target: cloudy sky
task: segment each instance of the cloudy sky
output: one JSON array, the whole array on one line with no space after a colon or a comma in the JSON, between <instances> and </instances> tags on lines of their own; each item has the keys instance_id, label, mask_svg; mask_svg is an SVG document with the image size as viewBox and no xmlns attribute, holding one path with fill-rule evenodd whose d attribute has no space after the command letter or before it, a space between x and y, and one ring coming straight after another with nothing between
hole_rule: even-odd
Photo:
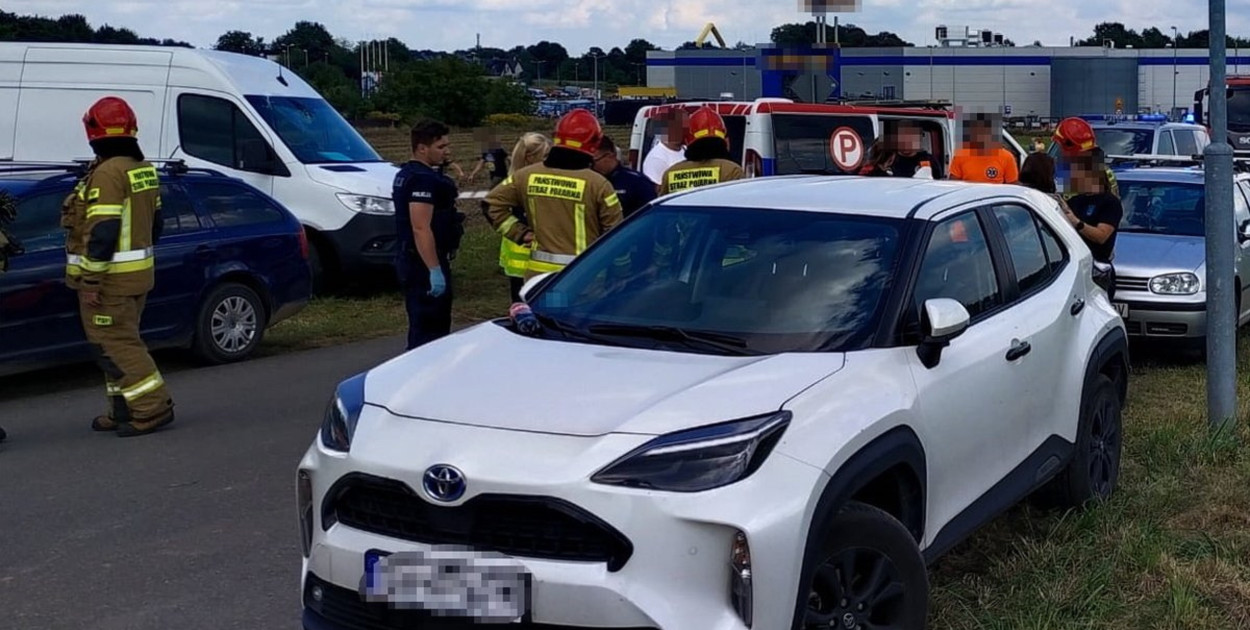
<instances>
[{"instance_id":1,"label":"cloudy sky","mask_svg":"<svg viewBox=\"0 0 1250 630\"><path fill-rule=\"evenodd\" d=\"M623 46L636 36L668 49L695 38L707 21L715 23L728 44L766 42L773 25L810 19L800 8L804 0L108 0L3 0L4 11L53 17L68 13L83 13L94 27L105 23L132 29L143 37L170 37L209 48L224 31L238 29L271 39L287 31L298 19L322 22L336 37L355 40L395 36L413 48L447 50L471 47L480 32L482 45L505 48L545 40L560 42L575 55L592 46ZM1206 3L1199 0L823 0L831 6L841 3L855 12L838 13L841 23L853 23L870 32L890 30L919 45L932 44L933 27L941 23L996 30L1023 46L1039 39L1044 45L1066 45L1070 36L1088 37L1099 21L1119 21L1137 30L1156 25L1166 32L1174 25L1184 32L1206 28ZM1229 34L1250 36L1250 0L1227 0Z\"/></svg>"}]
</instances>

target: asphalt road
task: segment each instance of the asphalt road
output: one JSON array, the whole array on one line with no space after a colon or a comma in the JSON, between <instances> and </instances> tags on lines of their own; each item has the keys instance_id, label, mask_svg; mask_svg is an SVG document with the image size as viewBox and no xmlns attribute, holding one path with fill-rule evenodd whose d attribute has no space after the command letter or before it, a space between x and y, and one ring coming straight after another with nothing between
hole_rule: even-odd
<instances>
[{"instance_id":1,"label":"asphalt road","mask_svg":"<svg viewBox=\"0 0 1250 630\"><path fill-rule=\"evenodd\" d=\"M51 379L38 395L0 395L0 423L10 434L0 446L0 628L18 630L227 630L299 629L299 552L295 498L295 467L317 431L325 404L336 382L401 353L403 339L387 338L358 344L258 359L234 365L169 371L165 376L176 402L177 421L156 434L126 439L90 431L89 420L104 409L103 385L81 383L90 369L75 368L70 387Z\"/></svg>"}]
</instances>

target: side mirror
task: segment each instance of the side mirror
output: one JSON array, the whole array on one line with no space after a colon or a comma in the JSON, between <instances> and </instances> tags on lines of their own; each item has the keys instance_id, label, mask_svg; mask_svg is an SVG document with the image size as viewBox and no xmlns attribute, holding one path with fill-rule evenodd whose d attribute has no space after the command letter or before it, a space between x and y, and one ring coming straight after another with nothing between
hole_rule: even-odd
<instances>
[{"instance_id":1,"label":"side mirror","mask_svg":"<svg viewBox=\"0 0 1250 630\"><path fill-rule=\"evenodd\" d=\"M536 276L524 282L519 292L522 301L528 302L529 296L537 290L542 285L558 272L547 272Z\"/></svg>"},{"instance_id":2,"label":"side mirror","mask_svg":"<svg viewBox=\"0 0 1250 630\"><path fill-rule=\"evenodd\" d=\"M1242 222L1238 230L1238 236L1240 241L1243 242L1250 241L1250 218Z\"/></svg>"},{"instance_id":3,"label":"side mirror","mask_svg":"<svg viewBox=\"0 0 1250 630\"><path fill-rule=\"evenodd\" d=\"M1098 261L1093 261L1092 276L1094 283L1105 291L1110 295L1111 293L1113 281L1113 267L1109 264Z\"/></svg>"},{"instance_id":4,"label":"side mirror","mask_svg":"<svg viewBox=\"0 0 1250 630\"><path fill-rule=\"evenodd\" d=\"M970 322L970 314L960 302L947 298L933 298L925 301L922 325L924 332L924 338L917 349L918 356L925 367L931 369L940 362L942 350L966 330Z\"/></svg>"}]
</instances>

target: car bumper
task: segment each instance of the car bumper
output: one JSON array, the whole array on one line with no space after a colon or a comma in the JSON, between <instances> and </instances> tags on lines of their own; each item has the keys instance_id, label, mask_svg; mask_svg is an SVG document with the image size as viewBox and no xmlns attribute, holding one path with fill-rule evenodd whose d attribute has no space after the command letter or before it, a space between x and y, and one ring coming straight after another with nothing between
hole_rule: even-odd
<instances>
[{"instance_id":1,"label":"car bumper","mask_svg":"<svg viewBox=\"0 0 1250 630\"><path fill-rule=\"evenodd\" d=\"M366 530L347 515L323 529L326 492L347 474L361 474L402 482L414 495L406 500L441 513L449 510L425 499L421 481L426 467L445 462L462 470L469 490L455 505L485 496L543 498L582 512L627 541L628 557L620 567L605 562L553 558L547 548L509 553L532 577L531 609L525 625L507 627L686 628L741 630L747 628L731 601L731 549L737 532L745 534L750 548L752 578L751 603L754 628L789 628L793 616L811 503L811 491L823 485L823 471L774 452L756 473L738 483L708 492L683 494L652 492L597 485L587 481L593 472L647 440L646 436L611 435L597 438L561 437L396 418L377 408L367 406L358 426L370 428L356 435L351 457L326 451L316 439L299 466L311 476L314 519L309 557L302 560L301 585L307 630L406 627L414 613L394 611L385 604L364 603L358 593L364 573L364 553L374 549L393 553L430 550L432 545L414 540L424 525L417 525L402 536ZM482 511L474 518L511 532L502 513ZM320 602L312 593L319 586Z\"/></svg>"},{"instance_id":2,"label":"car bumper","mask_svg":"<svg viewBox=\"0 0 1250 630\"><path fill-rule=\"evenodd\" d=\"M1160 339L1189 339L1206 337L1206 315L1204 303L1168 303L1137 301L1130 299L1120 299L1117 294L1115 302L1127 305L1129 315L1125 320L1126 332L1130 337Z\"/></svg>"},{"instance_id":3,"label":"car bumper","mask_svg":"<svg viewBox=\"0 0 1250 630\"><path fill-rule=\"evenodd\" d=\"M381 267L392 268L397 244L395 218L391 215L357 214L342 227L338 229L321 233L329 241L333 249L339 272L349 277L365 273L376 273Z\"/></svg>"}]
</instances>

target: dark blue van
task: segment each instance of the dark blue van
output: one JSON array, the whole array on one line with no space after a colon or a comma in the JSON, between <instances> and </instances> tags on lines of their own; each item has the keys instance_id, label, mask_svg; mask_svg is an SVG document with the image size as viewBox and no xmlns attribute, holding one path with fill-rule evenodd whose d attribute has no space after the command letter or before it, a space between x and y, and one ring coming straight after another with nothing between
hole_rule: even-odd
<instances>
[{"instance_id":1,"label":"dark blue van","mask_svg":"<svg viewBox=\"0 0 1250 630\"><path fill-rule=\"evenodd\" d=\"M209 364L239 361L251 356L261 341L266 328L299 312L311 298L312 284L308 242L301 223L282 205L243 181L211 170L188 169L179 161L155 161L161 177L162 229L156 248L156 279L142 315L141 333L151 349L187 347ZM62 204L84 169L82 163L55 166L0 163L0 188L17 199L17 220L7 229L20 240L26 252L11 259L8 272L0 273L0 376L91 359L79 318L76 294L65 285L65 232L59 223Z\"/></svg>"}]
</instances>

